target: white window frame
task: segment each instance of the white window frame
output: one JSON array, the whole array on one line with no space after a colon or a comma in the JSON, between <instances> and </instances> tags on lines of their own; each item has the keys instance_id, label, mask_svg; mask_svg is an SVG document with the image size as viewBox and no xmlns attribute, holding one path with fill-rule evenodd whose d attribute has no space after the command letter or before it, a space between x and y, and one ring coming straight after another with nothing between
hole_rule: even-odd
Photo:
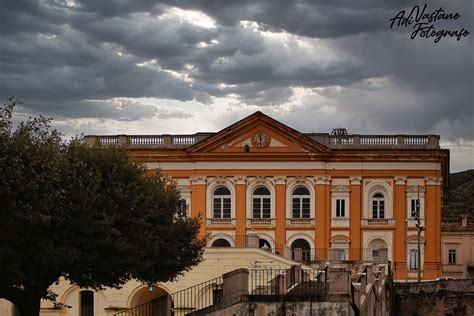
<instances>
[{"instance_id":1,"label":"white window frame","mask_svg":"<svg viewBox=\"0 0 474 316\"><path fill-rule=\"evenodd\" d=\"M229 189L225 186L221 185L223 186L218 186L213 190L212 199L212 218L217 219L228 219L232 218L232 211L231 213L232 205L232 196ZM221 188L224 188L228 190L230 194L226 195L216 195L216 191ZM228 217L224 217L224 206L225 200L229 200L229 204ZM216 213L215 204L216 200L219 200L220 208L220 216L216 218Z\"/></svg>"},{"instance_id":2,"label":"white window frame","mask_svg":"<svg viewBox=\"0 0 474 316\"><path fill-rule=\"evenodd\" d=\"M349 226L350 222L350 189L345 186L335 186L331 191L332 200L331 207L331 226ZM345 206L345 216L337 216L337 202L338 200L342 201L343 199Z\"/></svg>"},{"instance_id":3,"label":"white window frame","mask_svg":"<svg viewBox=\"0 0 474 316\"><path fill-rule=\"evenodd\" d=\"M412 200L417 200L418 198L418 190L417 186L410 186L406 191L406 198L407 202L406 207L406 217L408 221L408 225L409 227L413 227L417 224L417 220L413 217L411 215L411 206ZM420 199L420 209L421 225L424 226L425 208L424 206L425 202L425 189L422 187L420 187L420 191L419 195Z\"/></svg>"},{"instance_id":4,"label":"white window frame","mask_svg":"<svg viewBox=\"0 0 474 316\"><path fill-rule=\"evenodd\" d=\"M364 178L363 182L364 184L363 217L365 219L373 219L373 205L372 198L377 192L382 193L385 199L385 206L384 215L385 215L384 219L393 219L393 190L394 184L393 179L373 178Z\"/></svg>"},{"instance_id":5,"label":"white window frame","mask_svg":"<svg viewBox=\"0 0 474 316\"><path fill-rule=\"evenodd\" d=\"M448 259L448 264L452 264L453 265L457 264L457 248L448 248L448 253L447 251ZM452 259L451 254L452 252L454 257L454 262L450 259Z\"/></svg>"},{"instance_id":6,"label":"white window frame","mask_svg":"<svg viewBox=\"0 0 474 316\"><path fill-rule=\"evenodd\" d=\"M409 259L410 257L409 265L409 269L412 270L417 271L419 270L418 263L418 258L419 254L418 253L418 249L413 248L409 250Z\"/></svg>"},{"instance_id":7,"label":"white window frame","mask_svg":"<svg viewBox=\"0 0 474 316\"><path fill-rule=\"evenodd\" d=\"M260 177L254 178L247 178L246 202L246 216L248 220L253 220L253 193L256 188L260 186L264 186L269 190L270 194L270 219L272 219L272 223L275 216L275 192L274 183L272 178Z\"/></svg>"},{"instance_id":8,"label":"white window frame","mask_svg":"<svg viewBox=\"0 0 474 316\"><path fill-rule=\"evenodd\" d=\"M300 219L311 218L311 194L309 190L306 186L296 186L293 190L293 195L292 193L291 200L291 206L292 204L291 211L291 218L294 219ZM299 188L303 188L307 190L309 194L305 195L298 195L294 194L294 192ZM299 201L299 205L300 209L298 210L299 216L297 217L293 216L295 215L294 204L295 199ZM308 201L307 217L303 217L304 211L303 207L304 201L306 198Z\"/></svg>"},{"instance_id":9,"label":"white window frame","mask_svg":"<svg viewBox=\"0 0 474 316\"><path fill-rule=\"evenodd\" d=\"M294 178L288 178L286 188L286 219L293 219L293 198L292 200L294 190L299 187L305 187L309 191L310 195L310 215L309 219L314 220L315 218L315 197L314 182L311 178L301 177Z\"/></svg>"},{"instance_id":10,"label":"white window frame","mask_svg":"<svg viewBox=\"0 0 474 316\"><path fill-rule=\"evenodd\" d=\"M178 186L178 189L180 192L181 199L179 200L184 200L186 204L186 213L187 217L191 217L191 190L184 186Z\"/></svg>"},{"instance_id":11,"label":"white window frame","mask_svg":"<svg viewBox=\"0 0 474 316\"><path fill-rule=\"evenodd\" d=\"M215 178L208 178L209 181L207 185L206 196L206 219L214 219L213 205L214 199L214 191L219 187L226 187L230 191L231 199L231 215L230 219L235 219L235 188L234 184L233 179L226 178L222 177Z\"/></svg>"},{"instance_id":12,"label":"white window frame","mask_svg":"<svg viewBox=\"0 0 474 316\"><path fill-rule=\"evenodd\" d=\"M410 269L411 251L414 250L418 250L418 246L417 237L415 236L410 236L407 241L407 245L406 262L407 266L410 271L418 271L416 270ZM424 237L422 234L420 243L421 253L420 261L421 265L421 270L423 273L424 263L424 248L425 244Z\"/></svg>"},{"instance_id":13,"label":"white window frame","mask_svg":"<svg viewBox=\"0 0 474 316\"><path fill-rule=\"evenodd\" d=\"M370 201L371 201L371 214L370 218L373 219L387 219L386 213L386 209L387 199L385 194L381 191L377 191L373 193L372 193ZM375 200L377 203L377 217L374 217L374 204ZM380 207L383 200L383 217L381 217L381 209ZM382 195L382 197L376 197L374 196L378 194Z\"/></svg>"},{"instance_id":14,"label":"white window frame","mask_svg":"<svg viewBox=\"0 0 474 316\"><path fill-rule=\"evenodd\" d=\"M251 208L252 215L251 219L271 219L272 217L271 196L271 192L266 186L262 185L260 186L256 186L252 192L251 200L252 210ZM259 204L260 208L259 213L259 217L255 217L255 204L254 206L255 199L257 199L261 202ZM268 217L264 217L264 207L263 207L265 200L269 200L268 201L269 208ZM268 190L268 194L264 195L258 195L254 192L260 188L264 188Z\"/></svg>"}]
</instances>

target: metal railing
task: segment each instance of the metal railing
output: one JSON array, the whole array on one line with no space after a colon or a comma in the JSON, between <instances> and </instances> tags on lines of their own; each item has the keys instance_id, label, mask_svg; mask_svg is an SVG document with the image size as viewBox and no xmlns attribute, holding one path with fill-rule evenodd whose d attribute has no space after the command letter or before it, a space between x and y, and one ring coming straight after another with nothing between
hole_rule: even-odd
<instances>
[{"instance_id":1,"label":"metal railing","mask_svg":"<svg viewBox=\"0 0 474 316\"><path fill-rule=\"evenodd\" d=\"M347 260L366 261L383 262L387 261L388 253L386 248L335 248L329 248L291 249L291 259L297 262L310 263L324 261L349 261Z\"/></svg>"},{"instance_id":2,"label":"metal railing","mask_svg":"<svg viewBox=\"0 0 474 316\"><path fill-rule=\"evenodd\" d=\"M322 295L328 293L328 283L326 278L327 274L325 269L301 269L301 267L295 266L289 269L255 269L249 270L249 295Z\"/></svg>"},{"instance_id":3,"label":"metal railing","mask_svg":"<svg viewBox=\"0 0 474 316\"><path fill-rule=\"evenodd\" d=\"M222 300L223 292L223 277L219 277L214 279L204 282L183 290L171 294L174 303L173 307L174 315L177 316L185 315L190 312L208 307L218 303Z\"/></svg>"},{"instance_id":4,"label":"metal railing","mask_svg":"<svg viewBox=\"0 0 474 316\"><path fill-rule=\"evenodd\" d=\"M114 316L153 316L157 314L157 311L154 311L154 307L152 304L152 302L148 302L131 308L126 310L115 313Z\"/></svg>"}]
</instances>

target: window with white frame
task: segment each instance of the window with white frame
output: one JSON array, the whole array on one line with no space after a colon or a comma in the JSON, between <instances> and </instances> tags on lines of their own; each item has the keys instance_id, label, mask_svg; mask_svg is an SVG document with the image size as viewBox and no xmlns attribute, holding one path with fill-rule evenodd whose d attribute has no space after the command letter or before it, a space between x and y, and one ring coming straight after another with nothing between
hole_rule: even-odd
<instances>
[{"instance_id":1,"label":"window with white frame","mask_svg":"<svg viewBox=\"0 0 474 316\"><path fill-rule=\"evenodd\" d=\"M214 191L213 196L213 218L231 218L231 194L228 188L221 186Z\"/></svg>"},{"instance_id":2,"label":"window with white frame","mask_svg":"<svg viewBox=\"0 0 474 316\"><path fill-rule=\"evenodd\" d=\"M336 210L335 217L338 218L345 218L346 216L346 199L342 198L336 198L335 203L336 201Z\"/></svg>"},{"instance_id":3,"label":"window with white frame","mask_svg":"<svg viewBox=\"0 0 474 316\"><path fill-rule=\"evenodd\" d=\"M418 270L419 266L418 265L418 258L419 254L417 249L411 249L410 252L410 270Z\"/></svg>"},{"instance_id":4,"label":"window with white frame","mask_svg":"<svg viewBox=\"0 0 474 316\"><path fill-rule=\"evenodd\" d=\"M385 198L383 194L379 192L376 192L372 197L372 218L377 219L384 219L385 217Z\"/></svg>"},{"instance_id":5,"label":"window with white frame","mask_svg":"<svg viewBox=\"0 0 474 316\"><path fill-rule=\"evenodd\" d=\"M253 218L271 218L271 196L270 191L265 187L261 186L256 188L253 192L252 197L252 210Z\"/></svg>"},{"instance_id":6,"label":"window with white frame","mask_svg":"<svg viewBox=\"0 0 474 316\"><path fill-rule=\"evenodd\" d=\"M310 194L309 190L305 187L300 186L296 188L293 192L292 199L292 218L310 218Z\"/></svg>"},{"instance_id":7,"label":"window with white frame","mask_svg":"<svg viewBox=\"0 0 474 316\"><path fill-rule=\"evenodd\" d=\"M448 263L451 264L456 264L456 249L449 249L448 252Z\"/></svg>"}]
</instances>

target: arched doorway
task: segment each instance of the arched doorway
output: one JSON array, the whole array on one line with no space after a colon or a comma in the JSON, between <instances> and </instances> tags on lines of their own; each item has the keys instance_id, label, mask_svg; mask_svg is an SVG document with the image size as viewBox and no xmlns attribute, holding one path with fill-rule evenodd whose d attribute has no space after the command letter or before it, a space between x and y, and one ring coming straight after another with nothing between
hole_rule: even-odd
<instances>
[{"instance_id":1,"label":"arched doorway","mask_svg":"<svg viewBox=\"0 0 474 316\"><path fill-rule=\"evenodd\" d=\"M135 308L137 312L144 313L148 316L171 316L172 312L173 302L171 297L167 291L160 287L150 286L152 287L143 287L134 293L129 303L129 308L133 309Z\"/></svg>"},{"instance_id":2,"label":"arched doorway","mask_svg":"<svg viewBox=\"0 0 474 316\"><path fill-rule=\"evenodd\" d=\"M304 239L300 238L292 242L291 246L292 252L292 259L296 261L308 262L311 261L311 247L308 241Z\"/></svg>"},{"instance_id":3,"label":"arched doorway","mask_svg":"<svg viewBox=\"0 0 474 316\"><path fill-rule=\"evenodd\" d=\"M231 247L231 244L226 239L220 238L212 242L211 248L212 247Z\"/></svg>"},{"instance_id":4,"label":"arched doorway","mask_svg":"<svg viewBox=\"0 0 474 316\"><path fill-rule=\"evenodd\" d=\"M262 249L270 252L272 251L272 247L270 242L267 240L263 238L259 238L259 248L263 248Z\"/></svg>"}]
</instances>

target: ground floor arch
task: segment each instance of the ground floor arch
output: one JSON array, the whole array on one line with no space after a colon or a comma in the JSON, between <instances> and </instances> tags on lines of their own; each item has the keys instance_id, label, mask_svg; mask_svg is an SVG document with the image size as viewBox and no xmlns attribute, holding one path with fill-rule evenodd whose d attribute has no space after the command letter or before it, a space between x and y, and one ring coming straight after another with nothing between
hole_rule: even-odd
<instances>
[{"instance_id":1,"label":"ground floor arch","mask_svg":"<svg viewBox=\"0 0 474 316\"><path fill-rule=\"evenodd\" d=\"M162 287L158 286L145 286L141 286L133 292L131 294L129 299L128 308L133 308L137 309L137 312L146 313L145 315L154 316L171 316L172 314L173 303L172 298L167 290Z\"/></svg>"}]
</instances>

